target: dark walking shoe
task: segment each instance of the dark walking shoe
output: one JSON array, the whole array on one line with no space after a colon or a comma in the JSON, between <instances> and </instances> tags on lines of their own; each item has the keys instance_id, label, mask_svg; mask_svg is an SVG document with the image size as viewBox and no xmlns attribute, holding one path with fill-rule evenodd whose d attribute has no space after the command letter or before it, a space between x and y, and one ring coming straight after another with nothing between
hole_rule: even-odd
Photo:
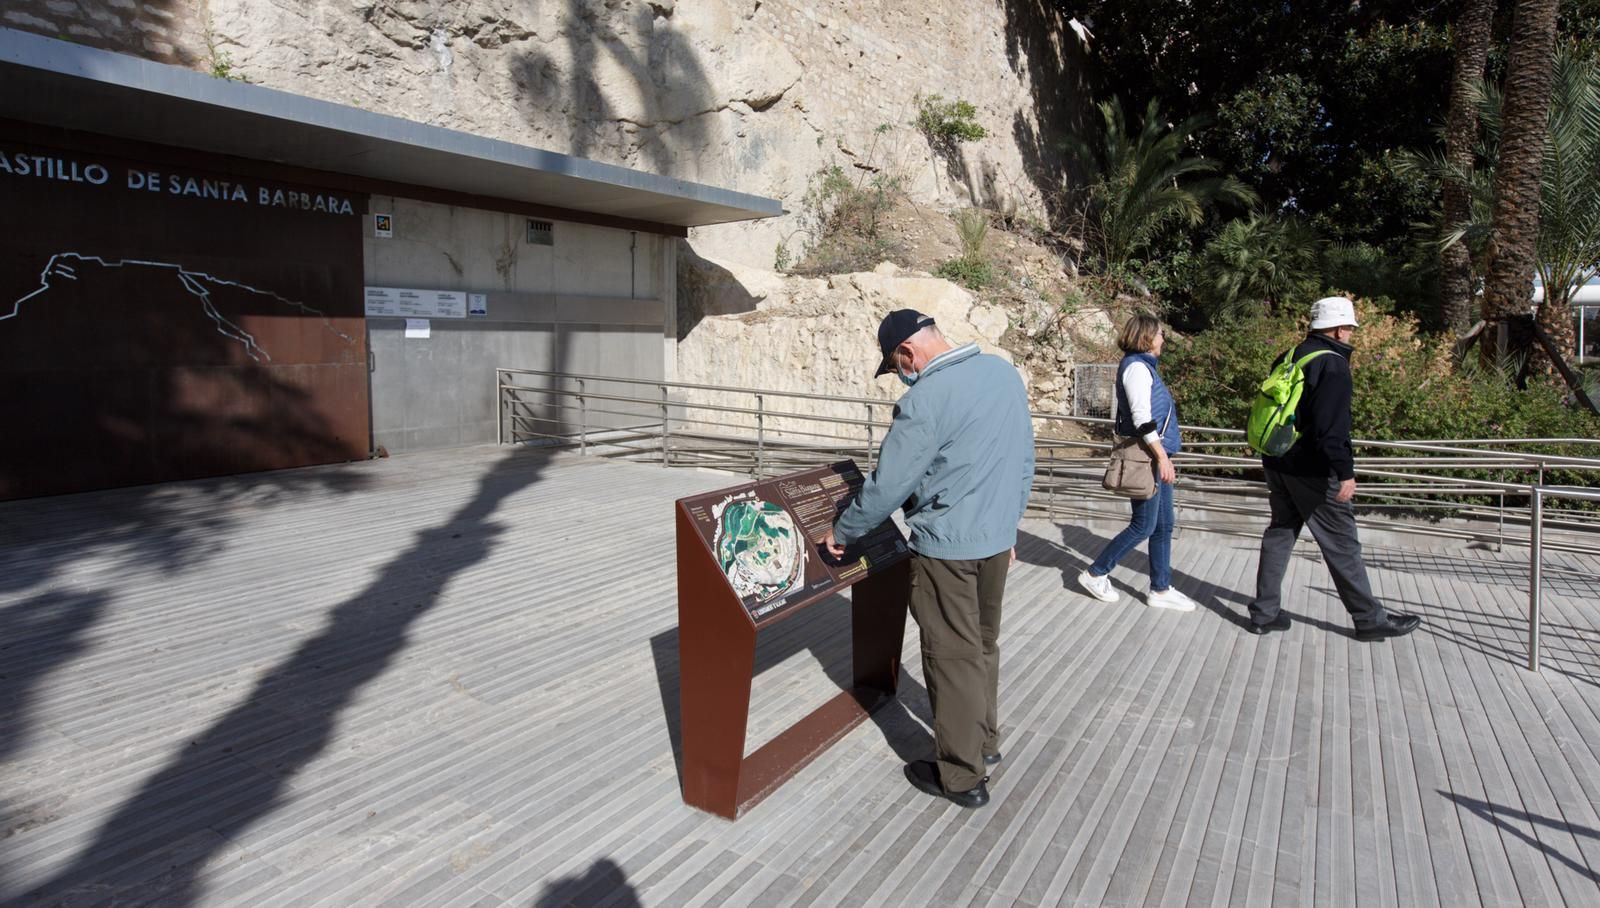
<instances>
[{"instance_id":1,"label":"dark walking shoe","mask_svg":"<svg viewBox=\"0 0 1600 908\"><path fill-rule=\"evenodd\" d=\"M1265 624L1250 623L1247 629L1249 633L1260 636L1279 631L1286 631L1291 625L1291 620L1288 615L1281 612L1273 619Z\"/></svg>"},{"instance_id":2,"label":"dark walking shoe","mask_svg":"<svg viewBox=\"0 0 1600 908\"><path fill-rule=\"evenodd\" d=\"M953 792L944 789L939 779L937 765L930 761L916 761L906 765L904 771L907 778L918 789L926 793L946 798L964 808L975 808L985 806L990 799L986 784L987 778L980 780L977 786L967 791Z\"/></svg>"},{"instance_id":3,"label":"dark walking shoe","mask_svg":"<svg viewBox=\"0 0 1600 908\"><path fill-rule=\"evenodd\" d=\"M995 766L1001 763L1003 758L1002 754L998 753L991 753L983 755L983 761L986 766Z\"/></svg>"},{"instance_id":4,"label":"dark walking shoe","mask_svg":"<svg viewBox=\"0 0 1600 908\"><path fill-rule=\"evenodd\" d=\"M1383 622L1370 627L1356 629L1354 638L1364 641L1373 641L1402 636L1410 633L1420 626L1422 619L1418 616L1400 613L1389 613Z\"/></svg>"}]
</instances>

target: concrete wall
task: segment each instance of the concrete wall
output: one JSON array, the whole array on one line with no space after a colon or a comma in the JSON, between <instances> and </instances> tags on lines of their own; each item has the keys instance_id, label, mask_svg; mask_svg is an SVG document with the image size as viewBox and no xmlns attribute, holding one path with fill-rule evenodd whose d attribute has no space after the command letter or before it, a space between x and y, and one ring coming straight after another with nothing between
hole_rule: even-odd
<instances>
[{"instance_id":1,"label":"concrete wall","mask_svg":"<svg viewBox=\"0 0 1600 908\"><path fill-rule=\"evenodd\" d=\"M373 443L392 452L491 442L497 438L496 367L569 372L656 380L671 376L677 239L610 228L554 222L552 247L528 243L525 217L376 195L370 202L365 244L365 283L370 286L461 291L486 294L488 317L430 320L428 338L406 338L404 318L369 317L367 322L372 361L371 383ZM620 411L588 414L591 427L636 424L654 416L654 407L594 403L594 408ZM577 413L548 410L542 431L573 431ZM393 215L393 238L375 237L370 213ZM628 385L591 386L590 392L640 394Z\"/></svg>"}]
</instances>

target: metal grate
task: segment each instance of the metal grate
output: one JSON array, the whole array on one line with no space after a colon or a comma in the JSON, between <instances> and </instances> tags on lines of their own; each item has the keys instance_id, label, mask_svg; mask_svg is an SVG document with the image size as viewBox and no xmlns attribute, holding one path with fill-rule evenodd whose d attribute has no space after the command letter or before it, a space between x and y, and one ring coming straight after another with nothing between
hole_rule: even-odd
<instances>
[{"instance_id":1,"label":"metal grate","mask_svg":"<svg viewBox=\"0 0 1600 908\"><path fill-rule=\"evenodd\" d=\"M1078 364L1072 369L1071 412L1072 416L1110 419L1115 417L1116 401L1114 389L1116 364Z\"/></svg>"},{"instance_id":2,"label":"metal grate","mask_svg":"<svg viewBox=\"0 0 1600 908\"><path fill-rule=\"evenodd\" d=\"M553 222L531 219L527 219L527 240L528 244L554 246L553 229Z\"/></svg>"}]
</instances>

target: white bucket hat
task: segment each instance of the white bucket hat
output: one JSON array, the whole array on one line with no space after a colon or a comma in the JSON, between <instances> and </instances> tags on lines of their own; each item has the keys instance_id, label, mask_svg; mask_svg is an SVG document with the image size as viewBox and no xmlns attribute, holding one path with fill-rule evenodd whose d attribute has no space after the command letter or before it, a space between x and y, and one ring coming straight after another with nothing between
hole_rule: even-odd
<instances>
[{"instance_id":1,"label":"white bucket hat","mask_svg":"<svg viewBox=\"0 0 1600 908\"><path fill-rule=\"evenodd\" d=\"M1310 330L1319 330L1344 326L1358 326L1353 303L1350 299L1340 296L1330 296L1318 300L1311 306L1311 315Z\"/></svg>"}]
</instances>

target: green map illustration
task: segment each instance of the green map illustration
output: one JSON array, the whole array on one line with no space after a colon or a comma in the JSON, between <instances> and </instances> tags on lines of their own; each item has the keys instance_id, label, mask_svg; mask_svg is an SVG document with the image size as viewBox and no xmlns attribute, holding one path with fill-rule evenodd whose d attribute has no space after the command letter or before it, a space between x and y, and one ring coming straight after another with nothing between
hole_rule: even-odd
<instances>
[{"instance_id":1,"label":"green map illustration","mask_svg":"<svg viewBox=\"0 0 1600 908\"><path fill-rule=\"evenodd\" d=\"M752 497L739 499L731 498L712 509L717 522L712 546L719 564L737 594L743 599L764 603L784 596L803 584L806 549L802 535L785 509L774 503Z\"/></svg>"}]
</instances>

